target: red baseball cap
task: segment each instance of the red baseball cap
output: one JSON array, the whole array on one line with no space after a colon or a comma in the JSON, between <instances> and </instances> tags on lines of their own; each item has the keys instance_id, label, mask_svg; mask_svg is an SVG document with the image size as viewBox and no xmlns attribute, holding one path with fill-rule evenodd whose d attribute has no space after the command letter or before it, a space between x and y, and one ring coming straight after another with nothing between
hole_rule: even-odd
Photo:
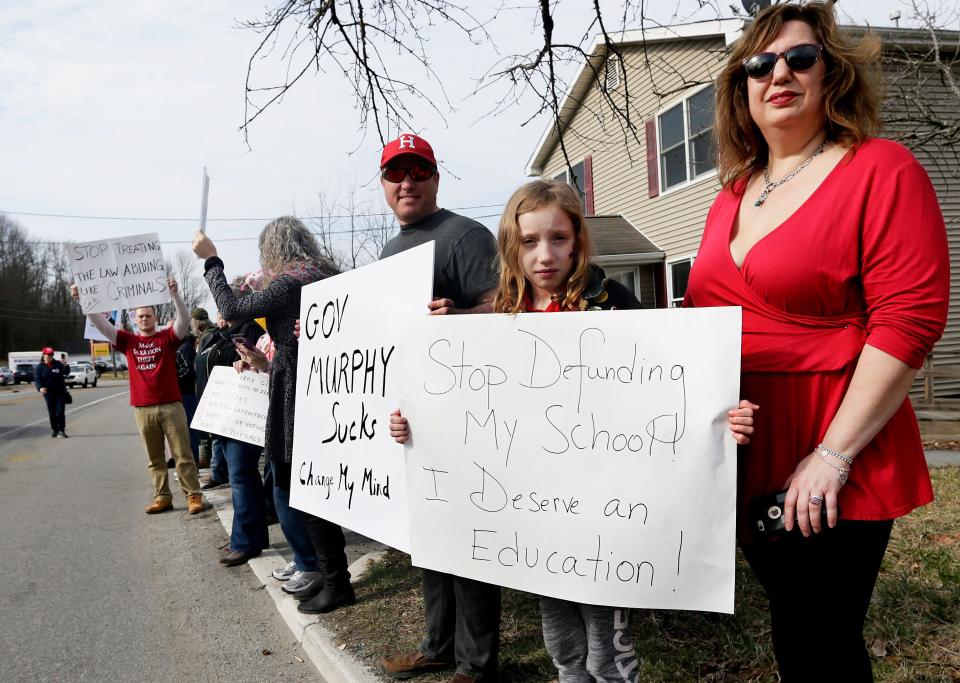
<instances>
[{"instance_id":1,"label":"red baseball cap","mask_svg":"<svg viewBox=\"0 0 960 683\"><path fill-rule=\"evenodd\" d=\"M385 146L382 153L380 167L382 169L391 161L395 158L402 155L415 155L427 161L433 166L437 166L436 159L431 145L424 139L416 135L409 133L405 133L400 135L397 139L392 141Z\"/></svg>"},{"instance_id":2,"label":"red baseball cap","mask_svg":"<svg viewBox=\"0 0 960 683\"><path fill-rule=\"evenodd\" d=\"M44 347L42 350L42 354L53 355L55 350L51 347Z\"/></svg>"}]
</instances>

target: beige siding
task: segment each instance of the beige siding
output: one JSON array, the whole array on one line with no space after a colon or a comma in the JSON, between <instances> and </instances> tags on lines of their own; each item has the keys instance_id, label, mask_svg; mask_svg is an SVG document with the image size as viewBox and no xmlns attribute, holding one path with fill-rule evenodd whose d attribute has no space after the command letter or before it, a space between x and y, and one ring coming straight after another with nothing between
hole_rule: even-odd
<instances>
[{"instance_id":1,"label":"beige siding","mask_svg":"<svg viewBox=\"0 0 960 683\"><path fill-rule=\"evenodd\" d=\"M934 367L960 367L960 157L960 150L947 148L931 141L919 145L908 137L910 133L918 130L917 125L897 119L920 115L914 101L918 95L915 83L919 80L914 76L908 76L900 67L887 65L887 91L883 117L889 121L884 134L894 139L901 138L911 148L930 176L938 197L946 226L951 265L950 312L944 334L933 350ZM939 77L928 72L922 78L922 95L931 108L936 118L949 122L955 120L960 102ZM960 379L935 379L935 396L941 397L960 394ZM922 397L921 385L918 381L910 394L916 398ZM955 65L953 70L956 78L960 82L960 65ZM919 133L929 129L920 126Z\"/></svg>"},{"instance_id":2,"label":"beige siding","mask_svg":"<svg viewBox=\"0 0 960 683\"><path fill-rule=\"evenodd\" d=\"M647 45L646 52L639 46L626 47L624 54L635 134L623 131L597 89L592 88L574 117L571 128L564 137L571 164L592 155L595 210L597 214L621 213L666 253L667 260L695 252L698 247L706 214L720 186L713 176L653 199L648 197L644 122L712 80L721 67L725 52L722 39L680 41ZM553 177L566 167L559 145L552 152L544 169L544 176ZM615 94L622 105L624 83Z\"/></svg>"}]
</instances>

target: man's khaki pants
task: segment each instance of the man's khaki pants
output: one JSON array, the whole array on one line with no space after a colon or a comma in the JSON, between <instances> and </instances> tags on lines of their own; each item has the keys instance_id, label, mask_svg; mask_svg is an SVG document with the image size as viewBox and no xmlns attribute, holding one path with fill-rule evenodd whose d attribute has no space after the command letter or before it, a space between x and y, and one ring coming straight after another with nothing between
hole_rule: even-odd
<instances>
[{"instance_id":1,"label":"man's khaki pants","mask_svg":"<svg viewBox=\"0 0 960 683\"><path fill-rule=\"evenodd\" d=\"M200 487L197 469L191 451L187 419L182 403L173 402L158 405L135 407L135 416L138 428L149 458L149 469L154 487L154 500L171 499L172 495L169 486L164 445L164 438L168 442L176 465L176 470L184 495L200 495Z\"/></svg>"}]
</instances>

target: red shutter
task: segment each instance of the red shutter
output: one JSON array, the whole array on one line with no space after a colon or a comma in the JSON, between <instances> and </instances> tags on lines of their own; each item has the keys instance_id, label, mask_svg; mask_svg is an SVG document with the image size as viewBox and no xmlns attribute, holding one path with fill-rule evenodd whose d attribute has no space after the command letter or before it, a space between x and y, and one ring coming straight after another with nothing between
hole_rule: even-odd
<instances>
[{"instance_id":1,"label":"red shutter","mask_svg":"<svg viewBox=\"0 0 960 683\"><path fill-rule=\"evenodd\" d=\"M651 198L657 197L659 193L658 158L657 148L656 119L652 118L646 122L645 127L646 155L646 159L648 179L648 196Z\"/></svg>"},{"instance_id":2,"label":"red shutter","mask_svg":"<svg viewBox=\"0 0 960 683\"><path fill-rule=\"evenodd\" d=\"M594 186L592 168L592 155L587 155L584 160L585 210L585 216L591 216L595 215L594 193Z\"/></svg>"},{"instance_id":3,"label":"red shutter","mask_svg":"<svg viewBox=\"0 0 960 683\"><path fill-rule=\"evenodd\" d=\"M656 308L668 308L666 277L666 270L664 262L654 263L654 274L656 301Z\"/></svg>"}]
</instances>

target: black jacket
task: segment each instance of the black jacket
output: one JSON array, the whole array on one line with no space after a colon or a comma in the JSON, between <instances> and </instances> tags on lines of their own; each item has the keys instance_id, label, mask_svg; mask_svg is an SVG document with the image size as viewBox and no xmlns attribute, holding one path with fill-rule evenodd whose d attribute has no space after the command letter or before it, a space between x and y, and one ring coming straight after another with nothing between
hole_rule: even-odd
<instances>
[{"instance_id":1,"label":"black jacket","mask_svg":"<svg viewBox=\"0 0 960 683\"><path fill-rule=\"evenodd\" d=\"M231 366L239 357L232 339L232 335L243 335L251 345L255 345L257 341L264 332L258 323L252 320L247 320L234 324L227 328L218 329L202 338L201 345L196 355L195 363L196 381L196 392L199 399L202 394L214 366Z\"/></svg>"},{"instance_id":2,"label":"black jacket","mask_svg":"<svg viewBox=\"0 0 960 683\"><path fill-rule=\"evenodd\" d=\"M196 337L189 333L182 341L176 352L176 364L179 388L182 395L197 394L195 362L197 354L196 347Z\"/></svg>"},{"instance_id":3,"label":"black jacket","mask_svg":"<svg viewBox=\"0 0 960 683\"><path fill-rule=\"evenodd\" d=\"M603 269L599 266L591 264L589 278L582 296L586 303L586 310L624 310L641 308L640 302L633 293L618 281L607 278Z\"/></svg>"},{"instance_id":4,"label":"black jacket","mask_svg":"<svg viewBox=\"0 0 960 683\"><path fill-rule=\"evenodd\" d=\"M54 360L49 367L43 361L35 367L34 374L34 383L37 389L46 388L49 394L61 394L66 392L65 378L68 372L64 365L58 361Z\"/></svg>"}]
</instances>

